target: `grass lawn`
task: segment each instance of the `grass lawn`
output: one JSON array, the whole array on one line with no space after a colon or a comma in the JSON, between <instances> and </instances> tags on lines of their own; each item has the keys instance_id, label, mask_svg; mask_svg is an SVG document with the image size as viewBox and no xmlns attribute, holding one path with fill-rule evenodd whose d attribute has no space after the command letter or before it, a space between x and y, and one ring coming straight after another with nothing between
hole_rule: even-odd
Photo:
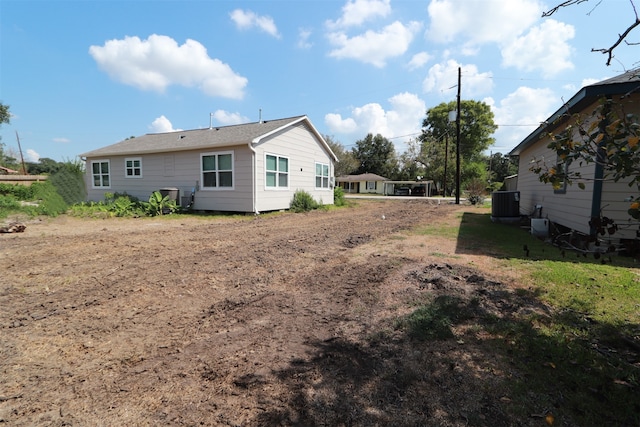
<instances>
[{"instance_id":1,"label":"grass lawn","mask_svg":"<svg viewBox=\"0 0 640 427\"><path fill-rule=\"evenodd\" d=\"M526 417L543 408L541 416L547 424L591 426L614 425L640 425L640 270L632 258L614 256L603 265L602 260L566 253L532 236L523 228L491 222L489 212L483 208L469 210L459 214L459 223L445 227L430 227L419 230L422 234L456 238L458 250L485 253L495 257L504 268L518 271L521 281L516 292L535 300L549 309L543 313L533 311L505 317L484 314L478 318L476 327L489 336L497 356L508 362L515 372L509 383L509 397L514 415ZM419 308L413 315L413 320L425 315L443 317L449 322L470 317L460 312L460 305L455 305L456 314L445 313L450 304L440 304L437 311L432 306ZM562 420L554 420L551 413L564 413Z\"/></svg>"}]
</instances>

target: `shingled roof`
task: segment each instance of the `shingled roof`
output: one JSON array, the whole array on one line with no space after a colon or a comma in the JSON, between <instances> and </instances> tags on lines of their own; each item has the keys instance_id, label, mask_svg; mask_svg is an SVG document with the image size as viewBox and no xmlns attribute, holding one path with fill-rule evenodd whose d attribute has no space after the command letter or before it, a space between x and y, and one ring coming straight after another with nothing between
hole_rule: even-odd
<instances>
[{"instance_id":1,"label":"shingled roof","mask_svg":"<svg viewBox=\"0 0 640 427\"><path fill-rule=\"evenodd\" d=\"M549 129L555 127L558 121L564 115L577 113L595 101L603 97L607 97L617 95L625 96L634 93L640 92L640 68L636 68L614 77L584 87L579 91L565 104L560 108L540 126L530 134L517 146L510 153L510 155L519 155L526 148L537 142L543 132L549 132Z\"/></svg>"},{"instance_id":2,"label":"shingled roof","mask_svg":"<svg viewBox=\"0 0 640 427\"><path fill-rule=\"evenodd\" d=\"M322 137L312 125L306 115L287 118L235 125L192 130L148 134L126 140L101 148L81 154L82 158L121 155L137 155L164 152L170 152L200 149L218 148L249 144L275 133L284 128L302 122L306 122L312 131L323 143L335 160L335 157Z\"/></svg>"}]
</instances>

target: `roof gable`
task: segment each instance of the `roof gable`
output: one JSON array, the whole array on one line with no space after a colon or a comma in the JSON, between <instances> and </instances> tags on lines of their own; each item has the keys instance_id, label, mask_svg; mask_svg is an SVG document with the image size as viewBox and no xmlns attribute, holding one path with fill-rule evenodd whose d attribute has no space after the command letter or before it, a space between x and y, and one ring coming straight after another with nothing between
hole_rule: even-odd
<instances>
[{"instance_id":1,"label":"roof gable","mask_svg":"<svg viewBox=\"0 0 640 427\"><path fill-rule=\"evenodd\" d=\"M199 149L211 149L256 143L265 138L286 128L305 121L318 140L336 161L337 159L322 136L316 130L305 115L274 120L254 122L245 124L173 132L149 134L121 141L117 143L81 154L83 158L89 157L93 158L98 157L120 155L137 155L155 153L181 151Z\"/></svg>"},{"instance_id":2,"label":"roof gable","mask_svg":"<svg viewBox=\"0 0 640 427\"><path fill-rule=\"evenodd\" d=\"M347 182L373 181L388 181L388 178L383 177L373 173L362 173L364 174L353 175L349 175L338 177L337 176L336 181Z\"/></svg>"}]
</instances>

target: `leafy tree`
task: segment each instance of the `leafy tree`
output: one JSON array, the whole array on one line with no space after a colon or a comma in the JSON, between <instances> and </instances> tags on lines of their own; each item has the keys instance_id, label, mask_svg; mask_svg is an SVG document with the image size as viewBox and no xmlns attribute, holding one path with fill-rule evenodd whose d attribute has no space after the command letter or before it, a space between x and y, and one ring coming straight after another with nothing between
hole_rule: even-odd
<instances>
[{"instance_id":1,"label":"leafy tree","mask_svg":"<svg viewBox=\"0 0 640 427\"><path fill-rule=\"evenodd\" d=\"M358 168L358 162L355 158L352 151L348 151L340 142L334 140L333 136L323 135L325 140L338 159L338 161L335 165L335 173L336 177L348 175L354 173Z\"/></svg>"},{"instance_id":2,"label":"leafy tree","mask_svg":"<svg viewBox=\"0 0 640 427\"><path fill-rule=\"evenodd\" d=\"M420 145L417 140L410 140L407 145L407 150L398 156L398 161L399 169L395 179L400 180L417 180L426 176L426 170L425 166L416 160L418 156Z\"/></svg>"},{"instance_id":3,"label":"leafy tree","mask_svg":"<svg viewBox=\"0 0 640 427\"><path fill-rule=\"evenodd\" d=\"M397 159L395 149L393 143L386 138L379 134L374 137L370 132L365 138L356 142L356 146L352 150L353 156L359 162L359 166L355 173L373 173L388 178L393 179L397 175L398 167Z\"/></svg>"},{"instance_id":4,"label":"leafy tree","mask_svg":"<svg viewBox=\"0 0 640 427\"><path fill-rule=\"evenodd\" d=\"M2 103L0 103L0 125L5 124L9 124L11 115L10 116L9 106Z\"/></svg>"},{"instance_id":5,"label":"leafy tree","mask_svg":"<svg viewBox=\"0 0 640 427\"><path fill-rule=\"evenodd\" d=\"M440 187L445 186L448 196L454 189L456 162L456 132L455 123L449 120L449 113L456 110L456 100L448 103L442 103L428 110L422 125L422 133L419 138L421 144L420 151L416 160L425 166L428 178L441 183ZM489 106L483 102L471 100L462 100L460 110L460 141L461 175L462 187L467 182L475 179L487 181L485 162L487 157L483 153L494 141L493 134L497 128L494 122L494 116Z\"/></svg>"},{"instance_id":6,"label":"leafy tree","mask_svg":"<svg viewBox=\"0 0 640 427\"><path fill-rule=\"evenodd\" d=\"M57 172L64 164L49 158L40 158L37 163L27 162L27 169L28 173L36 175L41 174L53 174Z\"/></svg>"},{"instance_id":7,"label":"leafy tree","mask_svg":"<svg viewBox=\"0 0 640 427\"><path fill-rule=\"evenodd\" d=\"M1 142L1 135L0 137L0 165L7 167L15 166L16 160L10 154L5 152L5 144ZM9 110L9 106L2 103L0 103L0 127L4 124L9 124L10 122L11 115Z\"/></svg>"},{"instance_id":8,"label":"leafy tree","mask_svg":"<svg viewBox=\"0 0 640 427\"><path fill-rule=\"evenodd\" d=\"M492 153L487 159L488 162L489 178L492 183L502 183L506 177L517 174L518 172L518 164L516 158L504 155L501 153Z\"/></svg>"},{"instance_id":9,"label":"leafy tree","mask_svg":"<svg viewBox=\"0 0 640 427\"><path fill-rule=\"evenodd\" d=\"M637 116L626 113L623 104L609 99L602 101L592 116L574 114L568 124L557 133L548 134L550 141L547 147L555 152L560 162L549 166L543 159L535 159L530 170L538 175L541 182L550 183L555 188L560 188L565 182L570 185L575 181L581 189L585 189L585 181L589 179L618 181L629 178L629 187L635 186L640 192L640 123ZM599 165L602 169L602 176L594 178L583 177L581 169L569 166L576 163L580 166L592 164ZM640 219L640 197L635 197L629 208L629 214L636 219Z\"/></svg>"}]
</instances>

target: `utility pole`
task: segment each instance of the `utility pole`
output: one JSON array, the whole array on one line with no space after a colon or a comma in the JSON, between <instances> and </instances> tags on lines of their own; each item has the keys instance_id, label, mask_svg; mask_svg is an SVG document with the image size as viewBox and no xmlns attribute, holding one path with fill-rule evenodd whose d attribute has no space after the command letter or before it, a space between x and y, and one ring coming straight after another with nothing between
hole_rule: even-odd
<instances>
[{"instance_id":1,"label":"utility pole","mask_svg":"<svg viewBox=\"0 0 640 427\"><path fill-rule=\"evenodd\" d=\"M25 175L27 175L27 171L23 155L20 142L19 136L17 130L16 132L16 136L19 150L21 159L22 169L22 173Z\"/></svg>"},{"instance_id":2,"label":"utility pole","mask_svg":"<svg viewBox=\"0 0 640 427\"><path fill-rule=\"evenodd\" d=\"M460 128L461 94L461 66L458 69L458 80L457 103L456 126L456 195L455 204L460 204L460 170L461 166L460 149Z\"/></svg>"},{"instance_id":3,"label":"utility pole","mask_svg":"<svg viewBox=\"0 0 640 427\"><path fill-rule=\"evenodd\" d=\"M446 185L447 173L448 153L448 129L445 134L445 158L444 167L443 188L443 197L446 197Z\"/></svg>"}]
</instances>

